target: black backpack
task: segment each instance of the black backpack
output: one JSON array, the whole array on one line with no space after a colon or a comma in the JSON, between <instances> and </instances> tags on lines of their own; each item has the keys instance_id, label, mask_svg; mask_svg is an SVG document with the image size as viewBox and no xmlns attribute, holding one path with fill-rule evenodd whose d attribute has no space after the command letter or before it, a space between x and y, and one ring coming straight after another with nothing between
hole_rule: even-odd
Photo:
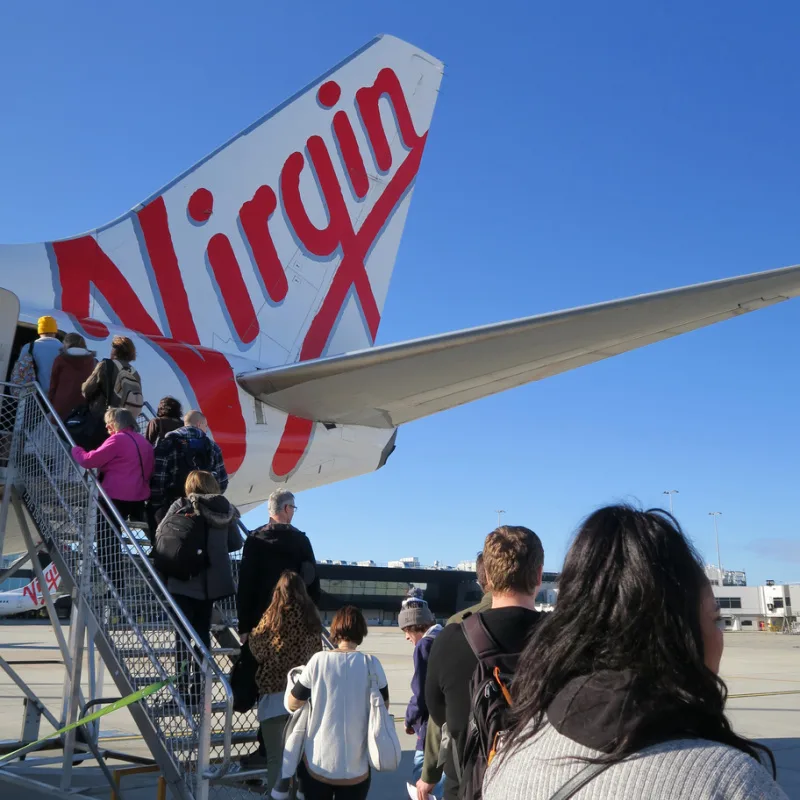
<instances>
[{"instance_id":1,"label":"black backpack","mask_svg":"<svg viewBox=\"0 0 800 800\"><path fill-rule=\"evenodd\" d=\"M188 506L165 518L161 524L157 533L154 560L154 565L158 571L170 577L185 581L201 574L210 564L207 551L208 547L208 526L203 517L195 514Z\"/></svg>"},{"instance_id":2,"label":"black backpack","mask_svg":"<svg viewBox=\"0 0 800 800\"><path fill-rule=\"evenodd\" d=\"M511 704L510 687L520 654L505 653L485 625L482 613L474 613L463 620L461 624L465 637L478 661L471 680L470 689L471 703L464 749L462 754L454 753L460 789L458 796L464 800L481 800L484 774L494 755L498 736L504 729L505 715Z\"/></svg>"},{"instance_id":3,"label":"black backpack","mask_svg":"<svg viewBox=\"0 0 800 800\"><path fill-rule=\"evenodd\" d=\"M212 465L212 441L205 435L198 438L188 438L177 436L169 436L164 440L176 448L177 456L177 469L175 481L168 491L169 500L173 500L183 497L186 480L191 472L197 470L210 472Z\"/></svg>"}]
</instances>

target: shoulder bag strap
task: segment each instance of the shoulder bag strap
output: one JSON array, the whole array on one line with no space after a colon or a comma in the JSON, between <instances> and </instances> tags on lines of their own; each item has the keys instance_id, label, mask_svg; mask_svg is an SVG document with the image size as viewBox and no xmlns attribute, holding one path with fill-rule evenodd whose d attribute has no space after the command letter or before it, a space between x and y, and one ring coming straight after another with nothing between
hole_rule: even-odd
<instances>
[{"instance_id":1,"label":"shoulder bag strap","mask_svg":"<svg viewBox=\"0 0 800 800\"><path fill-rule=\"evenodd\" d=\"M105 382L106 384L105 398L107 407L111 407L111 401L113 393L114 374L113 370L114 366L113 360L109 359L104 359L106 378Z\"/></svg>"},{"instance_id":2,"label":"shoulder bag strap","mask_svg":"<svg viewBox=\"0 0 800 800\"><path fill-rule=\"evenodd\" d=\"M568 800L572 797L592 780L612 765L609 763L590 763L568 781L555 793L550 798L550 800Z\"/></svg>"},{"instance_id":3,"label":"shoulder bag strap","mask_svg":"<svg viewBox=\"0 0 800 800\"><path fill-rule=\"evenodd\" d=\"M461 624L466 639L476 658L481 661L488 656L503 653L502 648L491 634L486 626L481 614L477 613L464 619Z\"/></svg>"},{"instance_id":4,"label":"shoulder bag strap","mask_svg":"<svg viewBox=\"0 0 800 800\"><path fill-rule=\"evenodd\" d=\"M138 457L142 479L146 484L147 482L144 473L143 462L139 448L135 438L131 434L126 431L123 431L127 437L133 441L136 452Z\"/></svg>"},{"instance_id":5,"label":"shoulder bag strap","mask_svg":"<svg viewBox=\"0 0 800 800\"><path fill-rule=\"evenodd\" d=\"M34 375L35 380L38 381L38 367L34 355L34 348L35 340L30 342L28 346L28 352L31 357Z\"/></svg>"}]
</instances>

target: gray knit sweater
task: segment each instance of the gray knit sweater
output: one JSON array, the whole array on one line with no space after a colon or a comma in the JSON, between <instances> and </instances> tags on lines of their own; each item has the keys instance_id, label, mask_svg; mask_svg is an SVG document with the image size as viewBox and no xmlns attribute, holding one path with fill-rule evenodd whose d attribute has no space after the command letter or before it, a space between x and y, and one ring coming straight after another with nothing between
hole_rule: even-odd
<instances>
[{"instance_id":1,"label":"gray knit sweater","mask_svg":"<svg viewBox=\"0 0 800 800\"><path fill-rule=\"evenodd\" d=\"M773 780L767 770L745 753L729 746L705 740L683 739L649 747L604 771L573 796L577 800L788 800L787 796ZM506 758L499 754L485 775L483 800L547 800L568 780L587 765L570 759L575 757L596 758L600 753L585 747L560 734L549 724L543 730Z\"/></svg>"}]
</instances>

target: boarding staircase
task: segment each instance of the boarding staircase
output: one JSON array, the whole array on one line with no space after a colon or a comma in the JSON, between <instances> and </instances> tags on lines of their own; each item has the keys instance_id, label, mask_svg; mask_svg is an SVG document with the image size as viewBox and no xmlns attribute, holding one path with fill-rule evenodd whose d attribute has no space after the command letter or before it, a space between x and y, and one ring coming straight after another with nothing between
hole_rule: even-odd
<instances>
[{"instance_id":1,"label":"boarding staircase","mask_svg":"<svg viewBox=\"0 0 800 800\"><path fill-rule=\"evenodd\" d=\"M41 702L13 669L0 659L1 666L25 692L27 704L56 727L70 723L112 698L82 696L81 683L85 651L96 649L121 697L177 675L182 669L195 673L195 702L173 683L128 707L154 762L174 796L183 800L251 795L253 783L265 775L265 769L242 770L239 757L255 749L258 724L255 709L245 714L234 713L232 694L227 676L239 648L233 599L215 608L212 652L203 646L152 567L145 524L123 520L104 493L94 473L81 470L69 455L73 441L37 385L18 390L0 383L0 481L3 491L0 513L0 531L13 512L18 519L66 663L65 700L60 719ZM61 789L75 797L72 765L88 758L96 759L111 783L112 779L106 760L125 756L103 750L98 726L87 726L62 736L63 762ZM35 552L42 549L49 553L62 577L62 590L72 594L72 614L68 642L62 631ZM13 774L19 784L23 762L0 765L0 777ZM34 723L23 729L23 742L37 739L38 719L33 713ZM103 691L96 681L93 658L88 659L90 693ZM133 756L132 763L147 761Z\"/></svg>"}]
</instances>

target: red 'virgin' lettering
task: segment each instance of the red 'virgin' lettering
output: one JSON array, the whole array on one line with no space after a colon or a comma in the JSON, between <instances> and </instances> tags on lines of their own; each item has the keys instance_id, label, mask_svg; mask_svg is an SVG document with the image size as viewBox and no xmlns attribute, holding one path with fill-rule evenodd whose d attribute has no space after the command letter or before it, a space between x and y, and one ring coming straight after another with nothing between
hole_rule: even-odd
<instances>
[{"instance_id":1,"label":"red 'virgin' lettering","mask_svg":"<svg viewBox=\"0 0 800 800\"><path fill-rule=\"evenodd\" d=\"M277 201L274 191L268 186L264 185L257 190L252 199L242 205L239 214L243 231L249 244L264 287L269 297L275 302L280 302L285 298L288 290L288 283L284 269L276 250L269 228L269 222L277 207Z\"/></svg>"},{"instance_id":2,"label":"red 'virgin' lettering","mask_svg":"<svg viewBox=\"0 0 800 800\"><path fill-rule=\"evenodd\" d=\"M427 137L416 133L401 85L392 69L383 69L372 86L356 92L357 103L379 167L385 171L392 166L391 150L380 116L378 101L385 94L392 102L404 144L411 150L378 199L357 233L353 228L331 160L324 142L320 137L311 137L306 144L328 209L329 223L324 229L315 228L308 216L299 193L299 177L305 162L302 154L295 152L287 160L281 174L281 192L287 216L301 242L312 254L330 257L341 246L342 258L326 295L305 336L300 353L300 361L318 358L323 352L351 286L355 287L373 341L380 322L380 314L365 268L367 255L416 177ZM314 426L313 422L289 416L272 463L272 473L281 478L296 469L309 445Z\"/></svg>"},{"instance_id":3,"label":"red 'virgin' lettering","mask_svg":"<svg viewBox=\"0 0 800 800\"><path fill-rule=\"evenodd\" d=\"M170 298L164 308L172 339L199 345L199 338L190 309L188 298L171 238L168 217L163 197L159 197L136 213L138 218L156 282L162 298ZM201 195L199 190L195 195L209 207L213 200Z\"/></svg>"},{"instance_id":4,"label":"red 'virgin' lettering","mask_svg":"<svg viewBox=\"0 0 800 800\"><path fill-rule=\"evenodd\" d=\"M207 256L213 274L221 293L221 298L227 310L228 315L240 340L245 344L250 344L259 334L259 325L253 305L230 241L226 235L217 232L210 240L207 249Z\"/></svg>"},{"instance_id":5,"label":"red 'virgin' lettering","mask_svg":"<svg viewBox=\"0 0 800 800\"><path fill-rule=\"evenodd\" d=\"M347 173L356 196L360 199L366 198L369 188L369 181L362 155L348 116L345 111L338 111L334 116L333 128Z\"/></svg>"},{"instance_id":6,"label":"red 'virgin' lettering","mask_svg":"<svg viewBox=\"0 0 800 800\"><path fill-rule=\"evenodd\" d=\"M404 145L412 151L417 147L424 144L425 135L419 136L416 132L401 84L392 69L384 68L379 73L372 87L361 88L356 93L356 102L374 153L376 164L383 172L388 171L392 164L392 158L390 146L380 115L379 101L385 94L391 102Z\"/></svg>"},{"instance_id":7,"label":"red 'virgin' lettering","mask_svg":"<svg viewBox=\"0 0 800 800\"><path fill-rule=\"evenodd\" d=\"M76 239L53 243L57 262L61 292L60 307L75 318L87 335L100 339L108 338L109 332L106 325L90 316L91 285L95 286L124 327L139 333L174 361L188 381L213 434L222 449L228 471L233 475L241 466L246 450L246 426L238 397L238 391L232 369L226 358L217 352L185 344L164 336L120 271L90 235ZM155 271L167 261L162 254L148 251ZM163 296L162 300L170 320L170 306L174 301L171 296ZM157 274L157 285L163 285Z\"/></svg>"}]
</instances>

